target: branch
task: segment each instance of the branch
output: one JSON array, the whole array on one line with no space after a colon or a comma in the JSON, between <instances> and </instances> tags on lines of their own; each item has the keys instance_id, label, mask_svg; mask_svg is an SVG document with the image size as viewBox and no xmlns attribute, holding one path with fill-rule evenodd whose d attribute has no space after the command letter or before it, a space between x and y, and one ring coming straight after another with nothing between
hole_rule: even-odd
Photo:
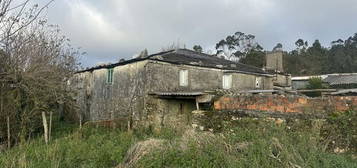
<instances>
[{"instance_id":1,"label":"branch","mask_svg":"<svg viewBox=\"0 0 357 168\"><path fill-rule=\"evenodd\" d=\"M29 21L21 26L13 32L7 35L7 39L8 38L15 34L22 29L30 25L33 21L37 19L40 14L41 14L44 9L48 7L51 3L55 1L56 0L52 0L50 1L40 9L34 17ZM3 33L2 35L4 35Z\"/></svg>"}]
</instances>

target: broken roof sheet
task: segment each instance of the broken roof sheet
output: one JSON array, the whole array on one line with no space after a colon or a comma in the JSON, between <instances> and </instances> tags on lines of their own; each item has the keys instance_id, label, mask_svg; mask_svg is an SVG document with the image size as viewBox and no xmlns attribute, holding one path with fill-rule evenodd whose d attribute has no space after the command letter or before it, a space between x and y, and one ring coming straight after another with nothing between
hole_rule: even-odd
<instances>
[{"instance_id":1,"label":"broken roof sheet","mask_svg":"<svg viewBox=\"0 0 357 168\"><path fill-rule=\"evenodd\" d=\"M199 53L191 50L185 49L177 49L150 55L146 57L142 58L136 58L114 64L107 65L103 65L95 67L80 71L77 73L88 71L92 71L97 69L106 68L110 68L131 63L140 61L145 60L152 60L166 62L174 64L183 64L187 65L205 67L221 69L226 70L234 70L244 72L263 74L271 74L259 68L252 66L227 60L213 55L203 54L205 53Z\"/></svg>"},{"instance_id":2,"label":"broken roof sheet","mask_svg":"<svg viewBox=\"0 0 357 168\"><path fill-rule=\"evenodd\" d=\"M352 84L357 84L357 73L352 73L350 74L334 74L328 75L328 77L324 79L324 82L326 82L330 84L331 85L335 85Z\"/></svg>"}]
</instances>

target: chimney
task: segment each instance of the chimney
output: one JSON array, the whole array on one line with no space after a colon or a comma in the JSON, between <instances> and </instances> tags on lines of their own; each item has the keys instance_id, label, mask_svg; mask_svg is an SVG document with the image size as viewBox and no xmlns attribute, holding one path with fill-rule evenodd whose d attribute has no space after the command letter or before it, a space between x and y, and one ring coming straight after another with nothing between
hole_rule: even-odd
<instances>
[{"instance_id":1,"label":"chimney","mask_svg":"<svg viewBox=\"0 0 357 168\"><path fill-rule=\"evenodd\" d=\"M283 65L283 51L278 50L274 50L276 51L268 52L266 54L266 65L265 69L268 71L271 71L284 72Z\"/></svg>"},{"instance_id":2,"label":"chimney","mask_svg":"<svg viewBox=\"0 0 357 168\"><path fill-rule=\"evenodd\" d=\"M138 57L139 58L144 58L148 56L148 53L147 49L145 49L142 51L141 52Z\"/></svg>"}]
</instances>

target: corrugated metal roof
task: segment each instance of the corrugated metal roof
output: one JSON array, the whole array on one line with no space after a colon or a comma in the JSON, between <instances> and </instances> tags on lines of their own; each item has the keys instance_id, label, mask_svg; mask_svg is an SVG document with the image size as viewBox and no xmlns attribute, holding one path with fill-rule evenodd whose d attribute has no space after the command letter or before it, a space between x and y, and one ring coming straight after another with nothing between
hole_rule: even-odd
<instances>
[{"instance_id":1,"label":"corrugated metal roof","mask_svg":"<svg viewBox=\"0 0 357 168\"><path fill-rule=\"evenodd\" d=\"M331 93L331 95L340 95L352 93L356 93L357 95L357 89L343 89L345 90L340 90L336 92Z\"/></svg>"},{"instance_id":2,"label":"corrugated metal roof","mask_svg":"<svg viewBox=\"0 0 357 168\"><path fill-rule=\"evenodd\" d=\"M311 76L299 76L290 78L293 80L291 81L305 80L309 80L311 78L318 77L322 79L324 79L328 77L328 75L315 75Z\"/></svg>"},{"instance_id":3,"label":"corrugated metal roof","mask_svg":"<svg viewBox=\"0 0 357 168\"><path fill-rule=\"evenodd\" d=\"M202 92L155 92L152 94L156 95L161 96L199 96L205 94Z\"/></svg>"},{"instance_id":4,"label":"corrugated metal roof","mask_svg":"<svg viewBox=\"0 0 357 168\"><path fill-rule=\"evenodd\" d=\"M349 84L357 84L357 75L356 73L354 74L336 74L328 75L328 77L324 79L324 82L326 82L330 84L330 85L334 85Z\"/></svg>"},{"instance_id":5,"label":"corrugated metal roof","mask_svg":"<svg viewBox=\"0 0 357 168\"><path fill-rule=\"evenodd\" d=\"M76 72L79 73L104 68L110 68L135 62L146 60L150 60L166 62L174 64L180 64L196 66L213 68L227 70L235 70L243 72L255 73L260 74L271 74L265 71L260 68L235 62L228 60L212 55L201 53L186 49L175 49L177 50L172 50L155 54L153 54L143 58L136 58L122 62L117 63L115 64L103 65L90 68Z\"/></svg>"},{"instance_id":6,"label":"corrugated metal roof","mask_svg":"<svg viewBox=\"0 0 357 168\"><path fill-rule=\"evenodd\" d=\"M271 93L278 92L278 90L251 90L244 92L244 91L240 93Z\"/></svg>"}]
</instances>

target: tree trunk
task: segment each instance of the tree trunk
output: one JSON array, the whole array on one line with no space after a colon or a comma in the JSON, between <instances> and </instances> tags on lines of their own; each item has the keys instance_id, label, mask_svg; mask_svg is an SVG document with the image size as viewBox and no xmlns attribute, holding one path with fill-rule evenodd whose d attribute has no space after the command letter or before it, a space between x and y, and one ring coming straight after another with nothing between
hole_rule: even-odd
<instances>
[{"instance_id":1,"label":"tree trunk","mask_svg":"<svg viewBox=\"0 0 357 168\"><path fill-rule=\"evenodd\" d=\"M131 126L130 119L129 117L127 124L127 130L130 131L131 129L131 127L130 124Z\"/></svg>"},{"instance_id":2,"label":"tree trunk","mask_svg":"<svg viewBox=\"0 0 357 168\"><path fill-rule=\"evenodd\" d=\"M48 144L48 128L46 116L45 112L42 112L43 125L44 129L44 133L45 143Z\"/></svg>"},{"instance_id":3,"label":"tree trunk","mask_svg":"<svg viewBox=\"0 0 357 168\"><path fill-rule=\"evenodd\" d=\"M51 141L52 125L52 119L53 113L51 110L50 115L50 120L49 127L48 140Z\"/></svg>"},{"instance_id":4,"label":"tree trunk","mask_svg":"<svg viewBox=\"0 0 357 168\"><path fill-rule=\"evenodd\" d=\"M64 120L64 103L60 103L62 104L59 104L59 120L62 121Z\"/></svg>"},{"instance_id":5,"label":"tree trunk","mask_svg":"<svg viewBox=\"0 0 357 168\"><path fill-rule=\"evenodd\" d=\"M11 141L10 126L10 119L8 115L7 118L7 141L8 149L12 148L11 147Z\"/></svg>"}]
</instances>

